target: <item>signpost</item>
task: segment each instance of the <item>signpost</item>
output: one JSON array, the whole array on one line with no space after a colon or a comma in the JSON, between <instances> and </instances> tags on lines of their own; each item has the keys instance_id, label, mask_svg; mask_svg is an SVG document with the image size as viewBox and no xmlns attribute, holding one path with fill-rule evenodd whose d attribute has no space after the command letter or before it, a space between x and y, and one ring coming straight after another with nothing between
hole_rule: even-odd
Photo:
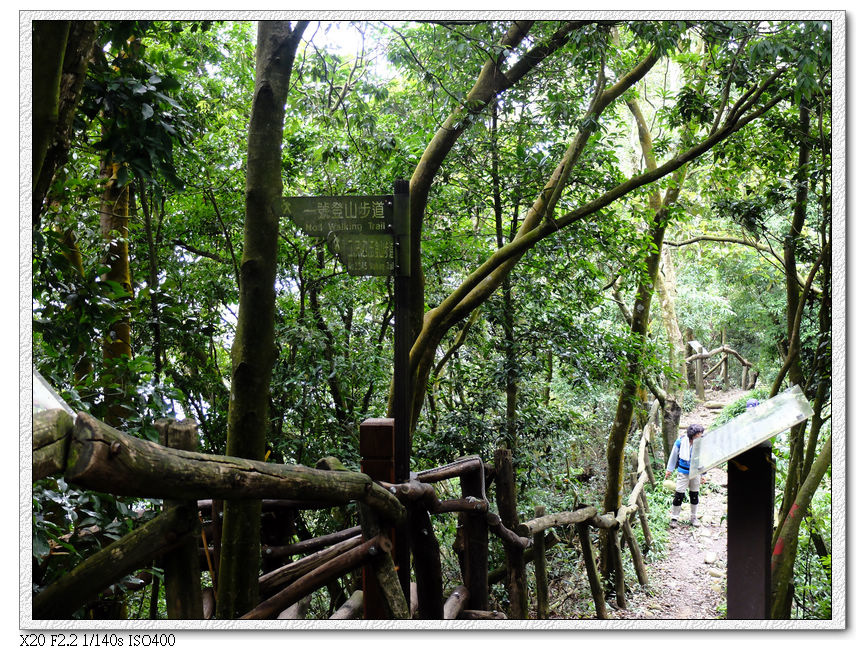
<instances>
[{"instance_id":1,"label":"signpost","mask_svg":"<svg viewBox=\"0 0 865 650\"><path fill-rule=\"evenodd\" d=\"M398 483L409 480L410 456L409 436L411 411L410 398L409 356L413 341L409 308L411 262L409 196L409 182L404 180L396 180L393 195L354 196L282 197L278 209L292 220L307 235L325 240L329 249L337 256L351 276L394 276L394 422L393 451L394 481ZM410 564L408 537L401 529L397 532L394 553L400 581L408 603L409 598Z\"/></svg>"},{"instance_id":2,"label":"signpost","mask_svg":"<svg viewBox=\"0 0 865 650\"><path fill-rule=\"evenodd\" d=\"M727 527L727 594L735 594L736 598L728 598L727 615L728 619L768 619L771 593L771 577L770 560L774 507L774 466L769 439L814 415L810 404L798 385L755 407L698 439L694 445L689 476L694 477L727 461L728 500Z\"/></svg>"}]
</instances>

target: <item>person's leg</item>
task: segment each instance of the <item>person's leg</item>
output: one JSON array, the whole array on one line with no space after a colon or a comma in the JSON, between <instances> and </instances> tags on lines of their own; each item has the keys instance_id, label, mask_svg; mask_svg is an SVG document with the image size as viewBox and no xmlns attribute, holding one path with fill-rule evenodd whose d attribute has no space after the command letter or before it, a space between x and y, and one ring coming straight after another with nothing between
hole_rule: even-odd
<instances>
[{"instance_id":1,"label":"person's leg","mask_svg":"<svg viewBox=\"0 0 865 650\"><path fill-rule=\"evenodd\" d=\"M680 512L682 508L682 503L684 499L684 492L675 491L673 499L673 503L671 517L671 525L677 525Z\"/></svg>"},{"instance_id":2,"label":"person's leg","mask_svg":"<svg viewBox=\"0 0 865 650\"><path fill-rule=\"evenodd\" d=\"M695 478L690 480L688 485L690 502L691 506L690 523L694 526L698 526L701 524L697 518L699 495L700 477Z\"/></svg>"},{"instance_id":3,"label":"person's leg","mask_svg":"<svg viewBox=\"0 0 865 650\"><path fill-rule=\"evenodd\" d=\"M676 484L673 502L673 507L671 515L671 525L677 525L683 502L688 486L688 475L676 471Z\"/></svg>"}]
</instances>

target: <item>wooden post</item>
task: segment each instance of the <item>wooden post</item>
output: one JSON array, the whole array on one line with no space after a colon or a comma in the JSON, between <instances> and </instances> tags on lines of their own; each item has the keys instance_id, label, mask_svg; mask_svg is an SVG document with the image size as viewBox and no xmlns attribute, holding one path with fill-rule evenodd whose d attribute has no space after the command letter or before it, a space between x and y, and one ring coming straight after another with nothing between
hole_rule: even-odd
<instances>
[{"instance_id":1,"label":"wooden post","mask_svg":"<svg viewBox=\"0 0 865 650\"><path fill-rule=\"evenodd\" d=\"M392 483L395 482L395 461L394 457L395 441L394 419L390 418L366 419L360 426L359 440L361 460L360 471L373 479ZM386 606L372 567L365 564L362 574L362 586L364 594L364 619L389 619ZM392 541L396 533L392 528L388 533Z\"/></svg>"},{"instance_id":2,"label":"wooden post","mask_svg":"<svg viewBox=\"0 0 865 650\"><path fill-rule=\"evenodd\" d=\"M537 619L547 619L549 615L549 601L548 584L546 568L544 535L544 531L540 531L533 536L533 557L535 573L537 597ZM536 506L534 513L536 518L545 516L545 506Z\"/></svg>"},{"instance_id":3,"label":"wooden post","mask_svg":"<svg viewBox=\"0 0 865 650\"><path fill-rule=\"evenodd\" d=\"M218 568L220 564L221 554L222 524L222 520L224 501L220 499L213 498L211 502L211 514L213 545L213 561L215 573L213 578L214 586L215 591L218 583Z\"/></svg>"},{"instance_id":4,"label":"wooden post","mask_svg":"<svg viewBox=\"0 0 865 650\"><path fill-rule=\"evenodd\" d=\"M413 385L410 372L410 351L414 342L411 317L411 233L409 181L397 179L394 183L394 278L394 435L394 482L402 483L408 481L410 471L411 407L413 396ZM399 579L407 603L410 598L410 572L409 521L398 526L394 541L394 560L398 568Z\"/></svg>"},{"instance_id":5,"label":"wooden post","mask_svg":"<svg viewBox=\"0 0 865 650\"><path fill-rule=\"evenodd\" d=\"M704 382L704 374L703 359L698 358L694 360L694 386L698 400L705 401ZM692 339L689 343L695 354L701 354L706 351L700 342Z\"/></svg>"},{"instance_id":6,"label":"wooden post","mask_svg":"<svg viewBox=\"0 0 865 650\"><path fill-rule=\"evenodd\" d=\"M596 610L596 615L598 619L609 619L600 578L597 568L594 552L589 533L589 524L585 522L577 524L577 528L579 537L585 566Z\"/></svg>"},{"instance_id":7,"label":"wooden post","mask_svg":"<svg viewBox=\"0 0 865 650\"><path fill-rule=\"evenodd\" d=\"M635 536L629 522L629 517L624 517L623 530L622 534L625 539L632 557L632 560L640 585L644 586L648 585L648 578L645 566L640 549Z\"/></svg>"},{"instance_id":8,"label":"wooden post","mask_svg":"<svg viewBox=\"0 0 865 650\"><path fill-rule=\"evenodd\" d=\"M770 558L773 527L774 491L774 462L771 456L771 443L763 443L740 454L728 462L727 575L727 594L735 594L735 598L728 598L727 619L770 619L771 581Z\"/></svg>"},{"instance_id":9,"label":"wooden post","mask_svg":"<svg viewBox=\"0 0 865 650\"><path fill-rule=\"evenodd\" d=\"M724 353L722 366L723 386L725 391L729 391L729 355L726 353ZM722 346L726 347L726 328L722 328Z\"/></svg>"},{"instance_id":10,"label":"wooden post","mask_svg":"<svg viewBox=\"0 0 865 650\"><path fill-rule=\"evenodd\" d=\"M469 591L469 598L466 606L470 609L488 610L488 585L487 580L489 563L488 552L488 527L484 511L475 513L460 514L464 546L463 569L463 579ZM485 499L485 480L483 466L478 462L477 470L465 473L460 476L462 499L470 496L480 499Z\"/></svg>"},{"instance_id":11,"label":"wooden post","mask_svg":"<svg viewBox=\"0 0 865 650\"><path fill-rule=\"evenodd\" d=\"M618 608L623 609L627 607L627 602L625 596L625 591L624 570L622 552L619 531L612 528L609 532L612 543L613 564L615 581L616 604Z\"/></svg>"},{"instance_id":12,"label":"wooden post","mask_svg":"<svg viewBox=\"0 0 865 650\"><path fill-rule=\"evenodd\" d=\"M703 359L699 358L695 360L695 373L696 395L701 401L705 401L705 394L703 368Z\"/></svg>"},{"instance_id":13,"label":"wooden post","mask_svg":"<svg viewBox=\"0 0 865 650\"><path fill-rule=\"evenodd\" d=\"M512 459L512 450L501 448L496 450L494 455L496 471L496 498L499 515L504 526L512 531L516 529L519 523L516 506L517 501L514 471ZM510 609L508 613L510 619L525 619L528 615L528 593L525 566L522 549L505 545L505 557L508 574L507 584L510 598ZM472 607L470 609L486 609L486 607Z\"/></svg>"},{"instance_id":14,"label":"wooden post","mask_svg":"<svg viewBox=\"0 0 865 650\"><path fill-rule=\"evenodd\" d=\"M166 599L167 618L174 620L199 620L204 618L200 570L198 556L198 540L201 533L196 500L175 500L165 499L163 507L164 511L180 505L189 510L191 519L189 526L194 534L183 541L178 548L166 554L162 559ZM163 419L155 422L161 444L166 447L187 451L198 451L198 434L196 422L188 419L179 422Z\"/></svg>"},{"instance_id":15,"label":"wooden post","mask_svg":"<svg viewBox=\"0 0 865 650\"><path fill-rule=\"evenodd\" d=\"M645 490L641 490L638 496L637 502L638 514L645 541L645 547L647 551L651 546L652 540L651 533L647 517L648 506L647 499L645 495ZM638 478L636 474L631 474L632 483L636 484ZM647 471L651 477L652 474L651 470L647 463Z\"/></svg>"},{"instance_id":16,"label":"wooden post","mask_svg":"<svg viewBox=\"0 0 865 650\"><path fill-rule=\"evenodd\" d=\"M439 542L435 536L428 512L423 505L418 504L410 510L410 525L411 545L416 579L419 617L426 620L443 620L443 606L442 601L443 585Z\"/></svg>"}]
</instances>

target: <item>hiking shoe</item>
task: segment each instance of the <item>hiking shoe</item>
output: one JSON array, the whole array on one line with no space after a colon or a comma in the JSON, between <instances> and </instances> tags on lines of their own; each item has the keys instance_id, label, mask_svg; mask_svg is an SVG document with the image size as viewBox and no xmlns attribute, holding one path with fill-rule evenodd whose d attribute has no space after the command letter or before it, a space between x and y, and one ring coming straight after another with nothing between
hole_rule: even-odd
<instances>
[{"instance_id":1,"label":"hiking shoe","mask_svg":"<svg viewBox=\"0 0 865 650\"><path fill-rule=\"evenodd\" d=\"M695 527L700 527L701 525L700 521L697 519L696 518L692 518L690 521L690 524Z\"/></svg>"},{"instance_id":2,"label":"hiking shoe","mask_svg":"<svg viewBox=\"0 0 865 650\"><path fill-rule=\"evenodd\" d=\"M674 517L670 519L670 527L674 528L677 527L678 527L679 523L678 519Z\"/></svg>"}]
</instances>

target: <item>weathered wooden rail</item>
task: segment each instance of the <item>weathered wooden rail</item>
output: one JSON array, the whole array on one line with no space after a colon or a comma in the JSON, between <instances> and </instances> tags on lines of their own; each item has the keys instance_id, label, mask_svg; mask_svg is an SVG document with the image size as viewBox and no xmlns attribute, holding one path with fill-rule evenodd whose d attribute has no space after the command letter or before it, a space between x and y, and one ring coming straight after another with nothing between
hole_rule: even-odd
<instances>
[{"instance_id":1,"label":"weathered wooden rail","mask_svg":"<svg viewBox=\"0 0 865 650\"><path fill-rule=\"evenodd\" d=\"M272 568L258 578L262 601L242 619L294 618L304 611L313 592L364 566L368 579L333 615L333 619L368 617L442 619L495 620L506 616L489 608L489 584L506 577L511 597L510 618L527 618L526 561L534 561L539 617L549 616L545 551L559 540L551 529L575 525L598 618L608 618L603 587L598 572L589 528L617 530L630 551L641 585L647 582L642 556L629 520L638 513L647 545L651 538L645 516L645 484L654 480L647 465L646 447L655 429L651 419L642 432L631 494L617 513L599 513L594 507L581 504L575 511L547 514L537 507L533 520L518 522L510 451L497 452L494 467L475 455L415 474L404 484L373 480L366 474L348 471L335 459L322 459L316 469L191 452L198 435L193 422L158 422L162 445L129 436L82 412L74 420L63 411L47 411L34 416L33 480L62 473L70 484L123 496L164 499L164 510L154 519L90 557L33 597L33 619L64 619L129 574L146 567L159 557L164 565L169 618L202 618L213 612L213 590L201 593L200 572L208 571L217 583L220 501L226 499L261 499L263 513L280 521L300 510L357 504L361 525L292 544L262 545L262 557ZM459 518L455 548L464 582L445 597L439 547L429 517L452 512ZM408 591L398 578L394 560L394 530L408 537L415 578ZM502 571L489 571L489 534L498 538L505 548L506 564ZM438 499L435 483L458 478L462 495L457 499ZM619 604L625 605L620 555L616 593ZM498 514L491 510L486 487L495 483ZM374 429L387 435L387 421L375 420ZM203 527L202 514L211 518Z\"/></svg>"},{"instance_id":2,"label":"weathered wooden rail","mask_svg":"<svg viewBox=\"0 0 865 650\"><path fill-rule=\"evenodd\" d=\"M729 389L728 369L730 356L735 357L740 363L742 367L742 372L740 385L742 390L752 389L757 380L759 373L753 369L753 364L736 350L724 344L712 350L708 350L698 341L694 340L689 342L689 347L695 352L685 359L686 364L694 363L694 387L697 397L701 400L705 400L705 384L715 372L721 371L724 379L724 390ZM719 354L722 356L717 363L705 372L703 367L704 361Z\"/></svg>"}]
</instances>

